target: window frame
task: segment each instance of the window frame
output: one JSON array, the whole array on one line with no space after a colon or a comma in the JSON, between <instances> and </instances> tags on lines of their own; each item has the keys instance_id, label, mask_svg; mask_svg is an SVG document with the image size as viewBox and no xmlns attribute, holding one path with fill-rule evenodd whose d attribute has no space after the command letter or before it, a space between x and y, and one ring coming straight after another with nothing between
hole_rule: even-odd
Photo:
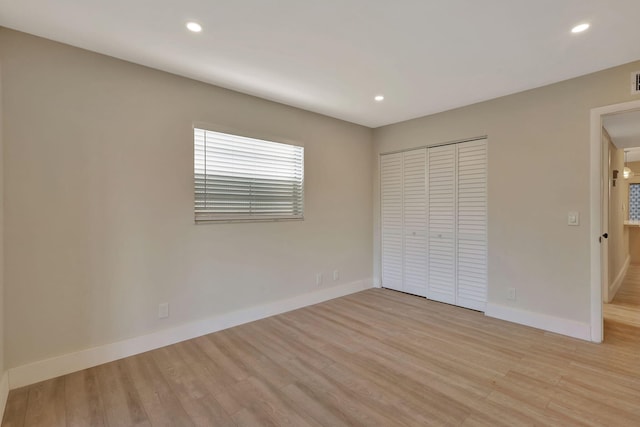
<instances>
[{"instance_id":1,"label":"window frame","mask_svg":"<svg viewBox=\"0 0 640 427\"><path fill-rule=\"evenodd\" d=\"M640 182L628 182L627 184L628 188L627 192L628 194L627 207L627 220L630 221L640 221L640 216L637 218L632 218L632 210L636 210L632 207L633 202L632 201L632 185L634 189L635 188L640 188Z\"/></svg>"},{"instance_id":2,"label":"window frame","mask_svg":"<svg viewBox=\"0 0 640 427\"><path fill-rule=\"evenodd\" d=\"M305 147L303 143L285 138L248 131L241 131L237 129L225 126L213 125L209 123L193 122L191 130L192 158L192 176L193 202L192 206L195 225L209 224L232 223L276 222L295 221L304 221L305 216ZM198 214L196 210L196 179L195 162L196 146L195 133L198 130L228 134L234 136L287 145L298 147L302 149L302 158L301 201L302 207L300 216L268 216L262 217L259 215L251 216L239 215L236 217L227 216L219 218L198 218Z\"/></svg>"}]
</instances>

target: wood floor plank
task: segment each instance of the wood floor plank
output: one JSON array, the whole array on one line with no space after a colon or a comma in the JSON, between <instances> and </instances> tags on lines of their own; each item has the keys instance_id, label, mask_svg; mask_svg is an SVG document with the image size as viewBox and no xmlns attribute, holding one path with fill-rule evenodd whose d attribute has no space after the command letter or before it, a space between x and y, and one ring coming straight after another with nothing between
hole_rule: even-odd
<instances>
[{"instance_id":1,"label":"wood floor plank","mask_svg":"<svg viewBox=\"0 0 640 427\"><path fill-rule=\"evenodd\" d=\"M189 427L194 425L191 419L182 406L178 398L162 375L162 373L149 353L144 353L124 360L131 375L132 380L136 386L140 400L151 423L154 427L159 426L182 426Z\"/></svg>"},{"instance_id":2,"label":"wood floor plank","mask_svg":"<svg viewBox=\"0 0 640 427\"><path fill-rule=\"evenodd\" d=\"M233 328L10 392L2 426L221 426L492 426L636 426L640 417L640 327L635 323L640 316L640 266L632 266L615 300L605 308L605 343L595 344L490 318L479 313L384 289L372 289Z\"/></svg>"},{"instance_id":3,"label":"wood floor plank","mask_svg":"<svg viewBox=\"0 0 640 427\"><path fill-rule=\"evenodd\" d=\"M162 348L151 353L162 375L169 385L194 424L198 426L231 426L234 424L228 414L214 396L210 394L199 373L191 368L180 355L178 348L181 343L175 345Z\"/></svg>"},{"instance_id":4,"label":"wood floor plank","mask_svg":"<svg viewBox=\"0 0 640 427\"><path fill-rule=\"evenodd\" d=\"M375 393L370 390L364 392L358 389L352 388L340 382L333 376L322 370L315 369L303 359L293 359L287 364L287 369L302 380L297 385L316 400L324 403L325 407L329 408L335 416L352 426L393 425L393 420L389 418L386 405L380 403L381 399L376 397Z\"/></svg>"},{"instance_id":5,"label":"wood floor plank","mask_svg":"<svg viewBox=\"0 0 640 427\"><path fill-rule=\"evenodd\" d=\"M510 412L518 414L518 418L514 418L513 425L542 425L546 427L566 427L579 426L580 424L561 413L550 413L544 408L540 408L528 401L516 398L512 395L504 393L500 391L493 391L487 399L487 402L493 405L494 410L501 407L508 408ZM502 411L495 411L496 414Z\"/></svg>"},{"instance_id":6,"label":"wood floor plank","mask_svg":"<svg viewBox=\"0 0 640 427\"><path fill-rule=\"evenodd\" d=\"M366 396L375 401L382 415L389 416L399 425L455 425L466 416L463 412L457 412L456 404L450 404L438 394L418 393L408 387L394 387L398 384L380 381L372 381L363 375L359 375L347 366L340 364L334 364L326 370L327 374L346 389L354 390L360 396ZM446 411L438 411L443 405L447 406Z\"/></svg>"},{"instance_id":7,"label":"wood floor plank","mask_svg":"<svg viewBox=\"0 0 640 427\"><path fill-rule=\"evenodd\" d=\"M554 386L537 378L526 375L516 371L510 371L507 375L497 378L494 383L492 395L496 392L501 393L525 404L533 406L540 409L544 409L548 404L552 398L554 393Z\"/></svg>"},{"instance_id":8,"label":"wood floor plank","mask_svg":"<svg viewBox=\"0 0 640 427\"><path fill-rule=\"evenodd\" d=\"M256 427L260 426L269 427L275 427L279 426L275 422L268 418L262 418L261 414L257 414L248 409L243 408L243 409L234 415L233 419L237 427Z\"/></svg>"},{"instance_id":9,"label":"wood floor plank","mask_svg":"<svg viewBox=\"0 0 640 427\"><path fill-rule=\"evenodd\" d=\"M101 398L104 406L107 420L109 426L149 426L150 424L145 411L135 387L125 364L121 359L117 361L101 365L95 368L97 375Z\"/></svg>"},{"instance_id":10,"label":"wood floor plank","mask_svg":"<svg viewBox=\"0 0 640 427\"><path fill-rule=\"evenodd\" d=\"M220 333L228 345L235 347L235 355L245 366L250 373L250 378L254 377L266 382L276 388L280 388L290 384L295 381L295 377L291 376L284 368L268 356L270 355L260 351L252 342L249 338L244 338L240 327L233 330L227 330Z\"/></svg>"},{"instance_id":11,"label":"wood floor plank","mask_svg":"<svg viewBox=\"0 0 640 427\"><path fill-rule=\"evenodd\" d=\"M23 388L13 390L9 393L2 424L3 427L24 427L25 419L28 401L29 387L21 387Z\"/></svg>"},{"instance_id":12,"label":"wood floor plank","mask_svg":"<svg viewBox=\"0 0 640 427\"><path fill-rule=\"evenodd\" d=\"M176 346L177 355L181 358L194 374L198 376L201 384L205 387L208 393L214 397L227 391L228 386L238 382L232 377L219 365L200 350L196 344L190 341L185 341Z\"/></svg>"},{"instance_id":13,"label":"wood floor plank","mask_svg":"<svg viewBox=\"0 0 640 427\"><path fill-rule=\"evenodd\" d=\"M231 354L224 347L220 348L221 345L216 334L212 334L200 337L190 340L198 347L200 351L220 367L225 374L225 379L227 376L233 379L230 383L234 383L246 379L249 375L246 368Z\"/></svg>"},{"instance_id":14,"label":"wood floor plank","mask_svg":"<svg viewBox=\"0 0 640 427\"><path fill-rule=\"evenodd\" d=\"M261 422L256 425L297 426L304 427L319 426L316 422L311 421L311 423L304 419L292 406L288 405L277 390L254 377L250 377L245 380L240 382L234 386L232 392L236 400L243 403L243 409L236 413L233 417L236 422L241 421L245 419L245 415L247 412Z\"/></svg>"},{"instance_id":15,"label":"wood floor plank","mask_svg":"<svg viewBox=\"0 0 640 427\"><path fill-rule=\"evenodd\" d=\"M265 323L259 326L254 324L247 325L243 335L244 339L250 339L253 343L258 344L261 351L266 354L270 354L272 359L280 361L284 363L288 360L295 357L302 357L314 367L322 368L334 363L334 360L328 357L307 344L298 339L299 335L295 337L282 333L278 327L280 324L276 322L271 322L271 319L265 319Z\"/></svg>"},{"instance_id":16,"label":"wood floor plank","mask_svg":"<svg viewBox=\"0 0 640 427\"><path fill-rule=\"evenodd\" d=\"M30 386L29 391L27 409L25 417L25 426L34 427L46 426L57 427L66 425L65 392L65 377L59 377L54 379Z\"/></svg>"},{"instance_id":17,"label":"wood floor plank","mask_svg":"<svg viewBox=\"0 0 640 427\"><path fill-rule=\"evenodd\" d=\"M106 426L106 416L99 389L96 369L87 369L70 374L65 377L65 394L67 425L81 427L85 426L98 427Z\"/></svg>"},{"instance_id":18,"label":"wood floor plank","mask_svg":"<svg viewBox=\"0 0 640 427\"><path fill-rule=\"evenodd\" d=\"M617 322L624 325L632 326L636 328L640 328L640 265L630 265L623 283L610 304L604 304L603 308L604 318Z\"/></svg>"},{"instance_id":19,"label":"wood floor plank","mask_svg":"<svg viewBox=\"0 0 640 427\"><path fill-rule=\"evenodd\" d=\"M321 400L307 387L303 384L297 383L284 387L281 391L293 405L300 408L304 408L305 413L316 421L317 424L329 427L345 427L351 425L341 416L343 415L339 409L328 400Z\"/></svg>"}]
</instances>

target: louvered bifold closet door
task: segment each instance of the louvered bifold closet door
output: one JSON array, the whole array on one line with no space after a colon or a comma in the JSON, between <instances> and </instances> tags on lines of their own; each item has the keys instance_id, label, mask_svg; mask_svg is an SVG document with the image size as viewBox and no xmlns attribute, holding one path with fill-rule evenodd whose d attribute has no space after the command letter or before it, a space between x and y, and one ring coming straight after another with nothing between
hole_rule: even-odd
<instances>
[{"instance_id":1,"label":"louvered bifold closet door","mask_svg":"<svg viewBox=\"0 0 640 427\"><path fill-rule=\"evenodd\" d=\"M426 187L426 148L404 152L403 200L404 242L403 264L404 270L403 292L427 297L427 210Z\"/></svg>"},{"instance_id":2,"label":"louvered bifold closet door","mask_svg":"<svg viewBox=\"0 0 640 427\"><path fill-rule=\"evenodd\" d=\"M459 144L458 149L457 185L458 203L457 228L457 305L468 308L484 311L487 298L487 213L487 140L479 140Z\"/></svg>"},{"instance_id":3,"label":"louvered bifold closet door","mask_svg":"<svg viewBox=\"0 0 640 427\"><path fill-rule=\"evenodd\" d=\"M456 268L455 253L456 202L455 191L456 172L455 168L456 152L456 145L449 145L440 147L428 148L428 204L429 208L428 227L429 243L428 258L428 299L454 304L456 295L455 291L456 279L455 272Z\"/></svg>"},{"instance_id":4,"label":"louvered bifold closet door","mask_svg":"<svg viewBox=\"0 0 640 427\"><path fill-rule=\"evenodd\" d=\"M382 287L401 291L403 278L403 263L402 259L403 249L403 200L402 196L403 180L403 153L382 155L380 160L381 186L381 212L382 268Z\"/></svg>"}]
</instances>

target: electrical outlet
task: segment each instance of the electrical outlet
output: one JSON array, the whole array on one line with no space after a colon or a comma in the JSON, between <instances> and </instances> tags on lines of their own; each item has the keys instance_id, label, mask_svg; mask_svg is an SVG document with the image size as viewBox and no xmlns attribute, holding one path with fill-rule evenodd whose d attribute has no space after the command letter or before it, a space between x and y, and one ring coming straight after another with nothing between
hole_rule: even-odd
<instances>
[{"instance_id":1,"label":"electrical outlet","mask_svg":"<svg viewBox=\"0 0 640 427\"><path fill-rule=\"evenodd\" d=\"M322 284L323 278L322 273L317 273L316 276L316 285L318 285L318 286Z\"/></svg>"},{"instance_id":2,"label":"electrical outlet","mask_svg":"<svg viewBox=\"0 0 640 427\"><path fill-rule=\"evenodd\" d=\"M333 273L333 281L338 281L340 277L339 272L339 270L334 270Z\"/></svg>"},{"instance_id":3,"label":"electrical outlet","mask_svg":"<svg viewBox=\"0 0 640 427\"><path fill-rule=\"evenodd\" d=\"M580 222L579 221L579 213L577 212L569 212L568 215L568 225L573 226L578 226Z\"/></svg>"},{"instance_id":4,"label":"electrical outlet","mask_svg":"<svg viewBox=\"0 0 640 427\"><path fill-rule=\"evenodd\" d=\"M169 303L160 303L158 307L158 318L165 318L169 317Z\"/></svg>"},{"instance_id":5,"label":"electrical outlet","mask_svg":"<svg viewBox=\"0 0 640 427\"><path fill-rule=\"evenodd\" d=\"M513 301L517 300L516 299L516 289L514 288L508 288L507 291L507 299Z\"/></svg>"}]
</instances>

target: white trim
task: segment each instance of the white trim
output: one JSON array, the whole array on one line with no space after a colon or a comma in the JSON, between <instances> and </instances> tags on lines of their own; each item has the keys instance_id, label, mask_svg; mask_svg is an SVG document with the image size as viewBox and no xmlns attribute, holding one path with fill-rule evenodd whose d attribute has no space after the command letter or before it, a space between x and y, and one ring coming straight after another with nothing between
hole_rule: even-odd
<instances>
[{"instance_id":1,"label":"white trim","mask_svg":"<svg viewBox=\"0 0 640 427\"><path fill-rule=\"evenodd\" d=\"M601 234L607 233L611 234L609 218L609 211L611 203L611 186L613 179L612 175L613 171L611 163L611 155L609 148L609 142L603 137L606 130L602 125L601 134L601 167L600 190L601 198L600 215ZM609 279L609 239L599 239L600 247L600 270L602 297L601 301L605 301L608 295Z\"/></svg>"},{"instance_id":2,"label":"white trim","mask_svg":"<svg viewBox=\"0 0 640 427\"><path fill-rule=\"evenodd\" d=\"M3 419L9 392L9 375L7 370L2 375L0 382L0 420Z\"/></svg>"},{"instance_id":3,"label":"white trim","mask_svg":"<svg viewBox=\"0 0 640 427\"><path fill-rule=\"evenodd\" d=\"M200 121L194 121L192 124L192 129L198 128L214 132L218 132L256 139L287 144L302 147L304 147L304 142L290 139L281 135L273 134L259 130L244 128L230 126L217 123L204 122Z\"/></svg>"},{"instance_id":4,"label":"white trim","mask_svg":"<svg viewBox=\"0 0 640 427\"><path fill-rule=\"evenodd\" d=\"M532 327L588 341L591 340L591 329L589 324L568 319L561 318L554 316L543 314L491 303L487 303L485 314L487 316L496 318Z\"/></svg>"},{"instance_id":5,"label":"white trim","mask_svg":"<svg viewBox=\"0 0 640 427\"><path fill-rule=\"evenodd\" d=\"M603 338L602 295L601 258L599 239L601 232L601 190L600 186L602 175L601 131L602 127L602 115L640 109L640 100L591 109L590 118L590 285L591 305L590 316L591 342L602 342Z\"/></svg>"},{"instance_id":6,"label":"white trim","mask_svg":"<svg viewBox=\"0 0 640 427\"><path fill-rule=\"evenodd\" d=\"M23 365L9 370L9 388L13 389L123 358L232 327L340 297L361 291L372 287L371 279L366 279L324 289L286 299L228 313L189 323L179 326L126 340L91 348Z\"/></svg>"},{"instance_id":7,"label":"white trim","mask_svg":"<svg viewBox=\"0 0 640 427\"><path fill-rule=\"evenodd\" d=\"M608 292L608 299L607 303L611 302L615 296L621 286L623 282L629 267L630 263L630 255L628 255L621 269L613 282L609 287Z\"/></svg>"}]
</instances>

